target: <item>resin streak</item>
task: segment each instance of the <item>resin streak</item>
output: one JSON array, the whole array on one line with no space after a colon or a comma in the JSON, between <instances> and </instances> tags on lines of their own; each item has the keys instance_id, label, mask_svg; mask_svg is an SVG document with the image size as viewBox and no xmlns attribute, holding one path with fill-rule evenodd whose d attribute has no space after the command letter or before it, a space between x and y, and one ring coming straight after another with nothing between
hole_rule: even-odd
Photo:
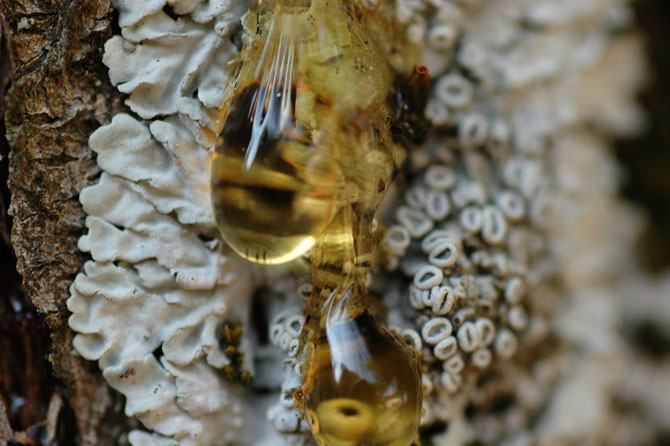
<instances>
[{"instance_id":1,"label":"resin streak","mask_svg":"<svg viewBox=\"0 0 670 446\"><path fill-rule=\"evenodd\" d=\"M238 74L222 118L224 125L217 142L212 174L213 207L223 236L234 250L251 261L268 264L289 262L309 250L313 287L300 343L303 389L301 404L315 439L322 446L407 446L414 440L421 412L420 372L416 355L372 314L364 283L371 264L374 243L371 232L373 217L405 152L394 144L391 126L393 118L394 77L386 60L359 22L359 14L352 2L341 0L286 1L255 3L245 23L250 35L242 51Z\"/></svg>"}]
</instances>

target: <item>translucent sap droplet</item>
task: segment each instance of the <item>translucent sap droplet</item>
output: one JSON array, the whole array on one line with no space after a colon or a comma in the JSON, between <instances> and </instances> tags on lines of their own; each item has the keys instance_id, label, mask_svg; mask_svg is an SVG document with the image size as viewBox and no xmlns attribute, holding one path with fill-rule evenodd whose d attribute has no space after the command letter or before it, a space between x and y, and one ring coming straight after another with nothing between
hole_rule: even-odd
<instances>
[{"instance_id":1,"label":"translucent sap droplet","mask_svg":"<svg viewBox=\"0 0 670 446\"><path fill-rule=\"evenodd\" d=\"M282 89L250 84L234 99L214 154L212 173L212 200L218 224L224 238L235 251L250 260L268 264L284 263L298 257L310 248L330 217L333 197L329 188L332 182L328 152L316 146L291 115L287 116L279 109L278 102L287 92ZM257 104L264 101L264 107Z\"/></svg>"},{"instance_id":2,"label":"translucent sap droplet","mask_svg":"<svg viewBox=\"0 0 670 446\"><path fill-rule=\"evenodd\" d=\"M394 168L402 156L401 150L393 145L389 125L391 114L389 99L392 91L393 79L389 66L360 23L351 0L257 0L247 15L245 25L247 37L239 58L238 71L223 109L223 128L217 140L212 170L212 199L215 215L223 236L233 249L250 260L272 264L290 261L310 249L342 202L355 202L362 213L375 209L381 199L380 185L390 184Z\"/></svg>"},{"instance_id":3,"label":"translucent sap droplet","mask_svg":"<svg viewBox=\"0 0 670 446\"><path fill-rule=\"evenodd\" d=\"M320 317L311 319L307 328L307 341L303 352L306 368L304 375L305 395L305 412L313 434L319 444L325 446L408 446L415 437L421 414L421 394L419 366L415 356L406 345L389 332L371 312L358 287L351 286L342 291L335 291L322 307Z\"/></svg>"},{"instance_id":4,"label":"translucent sap droplet","mask_svg":"<svg viewBox=\"0 0 670 446\"><path fill-rule=\"evenodd\" d=\"M326 137L320 133L321 116L314 113L315 92L305 74L309 64L308 58L299 56L306 43L299 33L305 22L306 2L294 0L274 2L258 2L249 14L247 26L257 28L241 52L239 72L228 96L222 130L217 140L211 173L212 201L217 222L224 238L232 248L242 256L259 263L274 264L290 261L310 249L330 218L334 201L332 149Z\"/></svg>"}]
</instances>

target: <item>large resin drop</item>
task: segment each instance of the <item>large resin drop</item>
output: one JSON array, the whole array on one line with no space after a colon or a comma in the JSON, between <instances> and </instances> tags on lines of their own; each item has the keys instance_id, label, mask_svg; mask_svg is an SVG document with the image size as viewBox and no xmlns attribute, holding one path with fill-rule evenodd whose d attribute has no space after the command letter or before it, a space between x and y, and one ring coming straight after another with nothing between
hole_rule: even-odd
<instances>
[{"instance_id":1,"label":"large resin drop","mask_svg":"<svg viewBox=\"0 0 670 446\"><path fill-rule=\"evenodd\" d=\"M376 172L361 172L359 168L344 172L352 162L368 152L366 146L379 130L388 115L387 99L392 83L389 68L364 33L348 0L256 0L245 20L246 36L232 84L220 116L223 127L217 139L211 175L212 201L217 223L226 242L240 255L255 262L273 264L288 262L310 249L333 215L336 203L347 191L350 181L370 181L369 175ZM388 178L390 171L381 174Z\"/></svg>"},{"instance_id":2,"label":"large resin drop","mask_svg":"<svg viewBox=\"0 0 670 446\"><path fill-rule=\"evenodd\" d=\"M306 369L305 406L307 419L313 434L320 445L333 446L408 446L415 438L421 411L421 395L419 367L414 355L405 345L388 331L371 312L363 296L363 291L355 285L341 290L335 290L323 304L320 317L309 322L307 329L311 340L306 353L310 358Z\"/></svg>"},{"instance_id":3,"label":"large resin drop","mask_svg":"<svg viewBox=\"0 0 670 446\"><path fill-rule=\"evenodd\" d=\"M309 249L330 218L333 200L332 183L332 169L327 148L317 147L305 128L301 127L290 110L281 110L282 97L294 102L294 90L250 83L233 101L214 155L212 171L212 198L215 215L224 239L241 256L260 263L275 264L292 260Z\"/></svg>"}]
</instances>

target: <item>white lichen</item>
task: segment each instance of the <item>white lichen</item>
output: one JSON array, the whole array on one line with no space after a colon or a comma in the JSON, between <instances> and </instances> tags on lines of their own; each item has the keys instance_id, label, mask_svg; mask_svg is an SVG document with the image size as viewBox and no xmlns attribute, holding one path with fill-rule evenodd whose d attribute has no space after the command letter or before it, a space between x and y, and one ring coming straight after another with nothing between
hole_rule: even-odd
<instances>
[{"instance_id":1,"label":"white lichen","mask_svg":"<svg viewBox=\"0 0 670 446\"><path fill-rule=\"evenodd\" d=\"M162 119L146 122L122 113L90 136L90 145L103 172L98 183L82 190L80 199L87 215L87 234L80 239L79 248L93 257L73 282L68 307L72 312L69 325L79 333L74 340L75 349L86 358L97 361L107 382L126 397L125 414L136 417L155 434L132 432L128 439L135 445L157 444L204 445L227 444L242 437L244 415L249 409L236 384L227 382L221 369L230 363L220 344L218 332L224 321L233 321L248 329L249 301L253 281L251 268L224 253L224 247L218 242L209 197L208 173L212 156L189 129L207 126L190 124L196 112L219 106L223 99L226 63L237 53L228 36L245 9L243 2L169 2L175 13L184 15L175 20L164 11L168 1L128 2L117 2L122 34L107 41L103 62L110 67L110 80L123 92L130 94L126 104L143 119ZM238 346L242 352L249 351L251 344L247 335ZM243 367L254 371L250 353ZM200 107L187 107L194 96Z\"/></svg>"}]
</instances>

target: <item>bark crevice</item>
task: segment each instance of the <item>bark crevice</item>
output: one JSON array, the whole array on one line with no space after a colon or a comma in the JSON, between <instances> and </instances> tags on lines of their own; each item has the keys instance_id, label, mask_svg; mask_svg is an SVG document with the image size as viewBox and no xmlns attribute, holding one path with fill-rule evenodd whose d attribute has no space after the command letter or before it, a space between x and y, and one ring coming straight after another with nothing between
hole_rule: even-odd
<instances>
[{"instance_id":1,"label":"bark crevice","mask_svg":"<svg viewBox=\"0 0 670 446\"><path fill-rule=\"evenodd\" d=\"M42 2L37 0L0 0L0 24L6 45L0 76L3 93L7 69L16 66L5 99L4 121L8 146L8 187L10 198L8 216L2 215L3 233L8 233L11 226L10 244L16 259L16 270L21 276L28 311L45 323L41 333L19 331L18 336L43 336L49 359L41 365L46 375L36 374L25 379L50 380L48 395L42 395L41 433L19 430L24 426L7 426L13 415L0 407L0 446L12 435L18 444L39 444L52 438L60 440L58 444L114 445L126 430L128 421L112 415L120 412L121 397L109 389L96 368L74 353L71 343L73 334L67 323L69 314L65 302L69 295L69 285L88 257L77 250L77 240L85 231L84 221L85 215L78 200L82 188L93 183L100 173L94 155L88 146L89 134L123 108L121 96L109 82L106 68L101 62L105 41L112 36L113 5L111 0ZM41 358L29 357L23 339L13 339L11 346L28 361L42 362ZM59 424L68 424L68 418L74 419L75 429L65 429ZM10 305L0 315L12 318ZM11 252L3 255L13 261ZM3 213L8 205L3 198ZM0 116L4 104L0 99Z\"/></svg>"}]
</instances>

